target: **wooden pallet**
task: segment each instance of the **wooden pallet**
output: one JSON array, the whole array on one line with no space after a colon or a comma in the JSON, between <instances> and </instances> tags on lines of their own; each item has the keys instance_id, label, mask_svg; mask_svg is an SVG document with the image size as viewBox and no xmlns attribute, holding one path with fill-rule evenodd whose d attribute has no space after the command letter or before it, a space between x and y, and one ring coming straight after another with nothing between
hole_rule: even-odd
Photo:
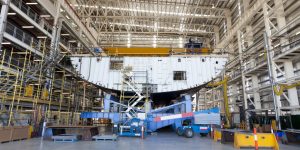
<instances>
[{"instance_id":1,"label":"wooden pallet","mask_svg":"<svg viewBox=\"0 0 300 150\"><path fill-rule=\"evenodd\" d=\"M100 140L104 141L109 140L113 141L117 141L118 136L114 134L112 135L99 135L93 136L92 140L93 139L95 141L100 141Z\"/></svg>"},{"instance_id":2,"label":"wooden pallet","mask_svg":"<svg viewBox=\"0 0 300 150\"><path fill-rule=\"evenodd\" d=\"M58 135L52 136L52 140L55 142L75 142L79 140L80 138L80 136L79 135L69 134L60 134L62 135Z\"/></svg>"}]
</instances>

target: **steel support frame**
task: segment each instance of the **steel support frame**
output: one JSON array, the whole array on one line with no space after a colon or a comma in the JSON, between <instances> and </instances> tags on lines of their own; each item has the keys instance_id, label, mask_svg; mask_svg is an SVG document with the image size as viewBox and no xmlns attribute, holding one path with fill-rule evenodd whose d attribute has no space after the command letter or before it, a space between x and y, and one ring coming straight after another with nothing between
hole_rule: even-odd
<instances>
[{"instance_id":1,"label":"steel support frame","mask_svg":"<svg viewBox=\"0 0 300 150\"><path fill-rule=\"evenodd\" d=\"M267 3L265 2L263 5L264 22L265 26L265 31L266 31L264 35L265 48L267 53L268 71L269 78L271 85L271 87L274 87L276 84L276 76L277 76L275 67L274 66L273 55L274 57L274 51L271 51L272 48L271 47L272 44L270 36L271 36L271 27L269 23L269 13L268 15L269 8ZM275 113L276 121L278 123L278 127L279 131L281 129L280 116L281 113L280 108L281 106L280 97L276 96L274 90L272 90L272 96L274 104L274 109Z\"/></svg>"},{"instance_id":2,"label":"steel support frame","mask_svg":"<svg viewBox=\"0 0 300 150\"><path fill-rule=\"evenodd\" d=\"M0 16L0 58L2 54L2 45L4 34L4 33L6 26L7 19L8 13L10 2L10 0L2 0L2 4Z\"/></svg>"},{"instance_id":3,"label":"steel support frame","mask_svg":"<svg viewBox=\"0 0 300 150\"><path fill-rule=\"evenodd\" d=\"M200 5L198 6L185 4L181 5L177 3L172 4L160 3L161 2L155 3L144 2L116 1L110 0L106 1L94 0L90 1L77 1L71 4L71 5L80 17L84 19L85 24L95 29L98 33L98 40L106 44L103 46L114 46L123 47L128 45L126 40L125 43L119 43L119 35L126 35L128 34L137 35L142 38L148 35L157 35L157 46L168 47L172 44L172 47L177 47L174 43L170 42L160 41L161 37L166 35L170 37L175 36L180 39L180 36L184 36L184 40L186 40L190 37L197 37L201 36L206 37L214 37L213 26L219 21L226 18L225 12L229 12L228 8L209 7ZM192 23L188 20L204 19L212 17L214 21L201 24ZM190 14L185 15L180 11L188 9ZM165 14L160 11L173 11L177 13L171 14L167 13ZM139 46L132 41L129 45ZM187 28L182 31L178 31L182 28L180 27ZM152 43L146 43L151 47ZM162 42L169 43L160 45ZM113 33L117 38L111 36ZM157 11L149 11L157 9ZM154 25L157 21L158 25ZM161 6L161 9L156 8ZM170 32L172 30L179 30ZM179 33L182 35L177 35Z\"/></svg>"},{"instance_id":4,"label":"steel support frame","mask_svg":"<svg viewBox=\"0 0 300 150\"><path fill-rule=\"evenodd\" d=\"M248 98L247 98L248 96L246 92L246 79L244 71L242 69L244 68L243 65L244 65L243 60L243 40L244 40L242 36L242 32L240 31L237 32L238 44L238 49L239 59L241 67L240 70L241 68L242 85L243 93L243 106L245 111L244 113L245 117L245 121L247 125L248 129L250 127L249 124L249 116L247 112L248 108Z\"/></svg>"},{"instance_id":5,"label":"steel support frame","mask_svg":"<svg viewBox=\"0 0 300 150\"><path fill-rule=\"evenodd\" d=\"M246 13L245 11L245 13L234 27L229 31L228 32L224 39L220 42L216 44L218 45L216 47L219 49L224 49L230 42L234 37L237 32L242 28L249 22L250 22L253 17L258 11L260 9L261 9L262 4L266 2L268 0L258 0L251 8L250 7Z\"/></svg>"}]
</instances>

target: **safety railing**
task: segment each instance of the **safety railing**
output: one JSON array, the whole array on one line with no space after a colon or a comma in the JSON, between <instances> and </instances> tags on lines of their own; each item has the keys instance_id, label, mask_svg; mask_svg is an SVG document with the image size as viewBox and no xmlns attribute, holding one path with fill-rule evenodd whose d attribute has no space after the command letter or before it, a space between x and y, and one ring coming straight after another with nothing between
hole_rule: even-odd
<instances>
[{"instance_id":1,"label":"safety railing","mask_svg":"<svg viewBox=\"0 0 300 150\"><path fill-rule=\"evenodd\" d=\"M292 50L296 50L297 48L300 49L300 39L298 39L294 41L289 43L289 44L284 45L280 45L276 47L273 49L274 53L274 57L276 57L281 54L285 53Z\"/></svg>"},{"instance_id":2,"label":"safety railing","mask_svg":"<svg viewBox=\"0 0 300 150\"><path fill-rule=\"evenodd\" d=\"M20 0L11 0L12 5L13 4L17 7L30 18L35 22L39 24L40 24L41 18L30 6L26 5L26 3L24 1ZM52 27L46 22L44 22L44 28L47 32L51 33L52 31Z\"/></svg>"},{"instance_id":3,"label":"safety railing","mask_svg":"<svg viewBox=\"0 0 300 150\"><path fill-rule=\"evenodd\" d=\"M246 72L253 69L258 66L264 64L262 63L266 63L267 62L266 57L266 55L264 54L262 55L258 53L258 54L245 63L245 67L244 67L243 71Z\"/></svg>"},{"instance_id":4,"label":"safety railing","mask_svg":"<svg viewBox=\"0 0 300 150\"><path fill-rule=\"evenodd\" d=\"M234 79L241 75L241 71L238 67L238 69L231 71L228 75L230 79Z\"/></svg>"},{"instance_id":5,"label":"safety railing","mask_svg":"<svg viewBox=\"0 0 300 150\"><path fill-rule=\"evenodd\" d=\"M33 47L37 47L38 45L38 39L35 38L29 34L20 29L13 24L9 22L7 22L6 27L6 28L5 32L16 38L29 46Z\"/></svg>"},{"instance_id":6,"label":"safety railing","mask_svg":"<svg viewBox=\"0 0 300 150\"><path fill-rule=\"evenodd\" d=\"M237 56L232 59L230 60L229 61L226 65L226 69L230 69L234 67L235 66L237 66L234 64L238 63L239 59L239 57Z\"/></svg>"}]
</instances>

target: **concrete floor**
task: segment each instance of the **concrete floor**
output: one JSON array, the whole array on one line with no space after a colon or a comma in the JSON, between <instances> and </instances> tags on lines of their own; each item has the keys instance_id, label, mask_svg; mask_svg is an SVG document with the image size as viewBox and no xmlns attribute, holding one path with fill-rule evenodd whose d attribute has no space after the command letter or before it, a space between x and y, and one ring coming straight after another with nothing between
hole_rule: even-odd
<instances>
[{"instance_id":1,"label":"concrete floor","mask_svg":"<svg viewBox=\"0 0 300 150\"><path fill-rule=\"evenodd\" d=\"M18 141L7 143L0 144L0 150L97 150L101 149L106 150L114 150L118 149L123 150L180 150L200 150L198 149L207 150L230 150L234 149L232 144L221 144L218 142L214 142L210 139L205 137L205 138L198 136L198 135L190 139L182 137L177 136L174 132L162 132L157 135L153 135L149 136L144 140L139 138L121 137L117 142L111 141L82 141L71 143L55 143L51 141L43 141L39 138L36 138L22 141ZM300 146L294 145L280 145L280 149L285 150L300 150Z\"/></svg>"}]
</instances>

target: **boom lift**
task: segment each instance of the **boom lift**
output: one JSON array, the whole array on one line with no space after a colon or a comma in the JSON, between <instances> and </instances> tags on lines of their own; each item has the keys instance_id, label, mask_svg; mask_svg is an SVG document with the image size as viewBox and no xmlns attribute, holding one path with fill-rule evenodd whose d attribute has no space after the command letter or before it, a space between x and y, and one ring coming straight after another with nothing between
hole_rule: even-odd
<instances>
[{"instance_id":1,"label":"boom lift","mask_svg":"<svg viewBox=\"0 0 300 150\"><path fill-rule=\"evenodd\" d=\"M183 135L188 138L192 138L193 137L195 133L202 135L200 136L205 136L209 133L211 132L211 126L214 125L220 125L220 121L221 117L220 116L220 112L219 108L211 108L213 109L199 111L180 114L176 114L167 116L157 117L153 120L157 122L160 121L172 120L181 119L182 124L175 124L176 132L179 136Z\"/></svg>"}]
</instances>

